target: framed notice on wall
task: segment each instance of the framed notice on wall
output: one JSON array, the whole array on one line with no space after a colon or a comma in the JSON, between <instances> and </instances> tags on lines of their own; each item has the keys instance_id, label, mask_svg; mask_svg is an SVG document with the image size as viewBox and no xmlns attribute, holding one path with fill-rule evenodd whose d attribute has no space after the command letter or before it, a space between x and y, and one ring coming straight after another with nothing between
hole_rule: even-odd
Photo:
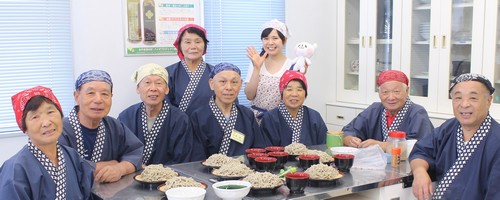
<instances>
[{"instance_id":1,"label":"framed notice on wall","mask_svg":"<svg viewBox=\"0 0 500 200\"><path fill-rule=\"evenodd\" d=\"M124 8L124 30L125 56L156 55L176 55L177 51L173 44L177 36L178 30L186 24L194 23L203 26L202 21L203 12L202 0L123 0Z\"/></svg>"}]
</instances>

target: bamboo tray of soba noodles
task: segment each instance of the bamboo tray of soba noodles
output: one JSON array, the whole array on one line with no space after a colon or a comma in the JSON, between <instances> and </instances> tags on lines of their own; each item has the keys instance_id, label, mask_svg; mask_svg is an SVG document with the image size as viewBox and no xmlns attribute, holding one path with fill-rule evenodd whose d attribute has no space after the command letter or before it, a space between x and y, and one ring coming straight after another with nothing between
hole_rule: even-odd
<instances>
[{"instance_id":1,"label":"bamboo tray of soba noodles","mask_svg":"<svg viewBox=\"0 0 500 200\"><path fill-rule=\"evenodd\" d=\"M281 186L285 184L284 180L280 178L278 177L280 176L267 172L255 172L251 174L250 174L241 180L251 182L252 186L250 190L250 195L255 196L271 195L276 193L276 190Z\"/></svg>"},{"instance_id":2,"label":"bamboo tray of soba noodles","mask_svg":"<svg viewBox=\"0 0 500 200\"><path fill-rule=\"evenodd\" d=\"M240 163L241 163L241 161L237 159L229 157L225 155L221 154L212 154L208 159L201 161L201 164L206 167L213 169L215 169L219 168L224 164L233 162Z\"/></svg>"},{"instance_id":3,"label":"bamboo tray of soba noodles","mask_svg":"<svg viewBox=\"0 0 500 200\"><path fill-rule=\"evenodd\" d=\"M179 177L174 177L169 179L163 184L157 187L158 190L164 192L168 190L169 189L179 187L198 187L206 189L207 185L204 183L198 182L194 180L194 179L190 177L178 176Z\"/></svg>"},{"instance_id":4,"label":"bamboo tray of soba noodles","mask_svg":"<svg viewBox=\"0 0 500 200\"><path fill-rule=\"evenodd\" d=\"M135 180L141 184L143 188L154 189L155 189L160 185L166 182L168 179L179 176L179 174L170 168L166 167L165 167L161 164L155 164L151 165L147 165L141 173L134 176L134 180Z\"/></svg>"},{"instance_id":5,"label":"bamboo tray of soba noodles","mask_svg":"<svg viewBox=\"0 0 500 200\"><path fill-rule=\"evenodd\" d=\"M304 144L298 143L292 143L292 144L285 146L285 147L284 151L288 153L289 153L288 160L291 161L296 161L296 159L299 155L304 154L306 153L308 149L307 148Z\"/></svg>"},{"instance_id":6,"label":"bamboo tray of soba noodles","mask_svg":"<svg viewBox=\"0 0 500 200\"><path fill-rule=\"evenodd\" d=\"M246 165L242 163L238 162L228 162L230 163L223 164L220 168L216 169L213 169L211 173L216 176L217 176L219 180L238 180L243 178L254 172L254 170L253 170Z\"/></svg>"},{"instance_id":7,"label":"bamboo tray of soba noodles","mask_svg":"<svg viewBox=\"0 0 500 200\"><path fill-rule=\"evenodd\" d=\"M309 177L308 186L315 187L325 187L334 186L338 184L338 180L344 176L338 171L338 170L331 166L324 164L320 163L320 164L313 165L306 170L304 171L309 174Z\"/></svg>"}]
</instances>

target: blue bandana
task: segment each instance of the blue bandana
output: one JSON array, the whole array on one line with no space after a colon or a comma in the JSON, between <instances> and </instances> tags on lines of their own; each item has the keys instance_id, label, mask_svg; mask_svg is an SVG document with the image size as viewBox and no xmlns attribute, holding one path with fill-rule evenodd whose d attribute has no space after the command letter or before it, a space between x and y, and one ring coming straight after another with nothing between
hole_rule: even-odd
<instances>
[{"instance_id":1,"label":"blue bandana","mask_svg":"<svg viewBox=\"0 0 500 200\"><path fill-rule=\"evenodd\" d=\"M211 78L212 78L217 74L220 72L227 70L235 71L236 72L240 75L241 75L241 71L240 70L236 65L229 63L218 63L211 72L210 77Z\"/></svg>"},{"instance_id":2,"label":"blue bandana","mask_svg":"<svg viewBox=\"0 0 500 200\"><path fill-rule=\"evenodd\" d=\"M112 92L113 84L110 76L107 72L100 70L89 70L89 71L82 73L77 79L75 83L75 89L76 89L80 88L83 84L94 81L101 81L107 83L111 86L111 90Z\"/></svg>"},{"instance_id":3,"label":"blue bandana","mask_svg":"<svg viewBox=\"0 0 500 200\"><path fill-rule=\"evenodd\" d=\"M490 95L494 93L495 89L492 85L491 83L485 76L478 74L466 73L468 74L463 74L455 78L452 82L449 89L450 94L452 90L455 85L462 82L467 81L476 81L482 83L487 88L490 93Z\"/></svg>"}]
</instances>

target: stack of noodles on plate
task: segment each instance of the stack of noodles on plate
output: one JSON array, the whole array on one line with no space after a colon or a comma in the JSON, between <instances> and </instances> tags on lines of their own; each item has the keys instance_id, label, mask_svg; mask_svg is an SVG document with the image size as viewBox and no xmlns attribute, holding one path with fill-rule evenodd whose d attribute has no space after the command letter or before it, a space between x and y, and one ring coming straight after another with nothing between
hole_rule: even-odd
<instances>
[{"instance_id":1,"label":"stack of noodles on plate","mask_svg":"<svg viewBox=\"0 0 500 200\"><path fill-rule=\"evenodd\" d=\"M310 178L309 176L310 179L319 180L332 180L337 178L341 175L338 170L330 166L323 164L319 163L321 164L317 164L313 165L306 170L305 172L309 174Z\"/></svg>"},{"instance_id":2,"label":"stack of noodles on plate","mask_svg":"<svg viewBox=\"0 0 500 200\"><path fill-rule=\"evenodd\" d=\"M171 178L179 176L178 175L178 173L167 167L165 167L161 164L152 164L154 165L149 165L145 167L143 171L138 178L140 181L149 182L158 182L165 181Z\"/></svg>"},{"instance_id":3,"label":"stack of noodles on plate","mask_svg":"<svg viewBox=\"0 0 500 200\"><path fill-rule=\"evenodd\" d=\"M233 162L242 163L237 159L235 159L222 154L214 154L210 156L203 164L208 166L212 166L219 167L225 164Z\"/></svg>"},{"instance_id":4,"label":"stack of noodles on plate","mask_svg":"<svg viewBox=\"0 0 500 200\"><path fill-rule=\"evenodd\" d=\"M229 163L224 164L218 169L214 169L212 173L217 176L232 177L244 177L248 175L254 171L245 165L239 162L231 162Z\"/></svg>"},{"instance_id":5,"label":"stack of noodles on plate","mask_svg":"<svg viewBox=\"0 0 500 200\"><path fill-rule=\"evenodd\" d=\"M265 188L274 188L284 184L283 183L282 179L280 179L278 175L272 174L268 172L256 172L249 175L242 180L247 181L252 184L252 188L258 188L256 189Z\"/></svg>"},{"instance_id":6,"label":"stack of noodles on plate","mask_svg":"<svg viewBox=\"0 0 500 200\"><path fill-rule=\"evenodd\" d=\"M303 154L312 154L320 156L320 162L323 163L333 162L334 160L334 158L326 153L327 152L316 150L308 150Z\"/></svg>"},{"instance_id":7,"label":"stack of noodles on plate","mask_svg":"<svg viewBox=\"0 0 500 200\"><path fill-rule=\"evenodd\" d=\"M161 187L160 190L165 191L172 188L181 187L198 187L205 188L205 185L202 184L196 181L192 178L191 177L187 177L179 176L180 177L175 177L167 180L164 186Z\"/></svg>"},{"instance_id":8,"label":"stack of noodles on plate","mask_svg":"<svg viewBox=\"0 0 500 200\"><path fill-rule=\"evenodd\" d=\"M292 143L289 145L285 146L285 150L283 150L291 155L300 155L306 153L308 149L307 148L304 144L298 143Z\"/></svg>"}]
</instances>

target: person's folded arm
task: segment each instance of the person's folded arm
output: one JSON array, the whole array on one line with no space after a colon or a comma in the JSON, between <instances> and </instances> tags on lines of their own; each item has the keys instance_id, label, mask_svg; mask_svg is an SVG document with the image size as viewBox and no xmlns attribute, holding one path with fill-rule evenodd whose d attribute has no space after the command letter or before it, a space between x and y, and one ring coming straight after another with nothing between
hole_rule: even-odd
<instances>
[{"instance_id":1,"label":"person's folded arm","mask_svg":"<svg viewBox=\"0 0 500 200\"><path fill-rule=\"evenodd\" d=\"M103 166L101 170L95 174L95 180L99 182L115 182L119 180L123 176L132 173L136 171L136 167L131 163L127 161L123 161L115 164L110 164Z\"/></svg>"},{"instance_id":2,"label":"person's folded arm","mask_svg":"<svg viewBox=\"0 0 500 200\"><path fill-rule=\"evenodd\" d=\"M428 162L423 159L417 158L413 159L410 163L414 179L413 182L412 187L412 191L415 196L419 200L425 200L430 199L433 192L432 189L432 181L428 173L429 166Z\"/></svg>"},{"instance_id":3,"label":"person's folded arm","mask_svg":"<svg viewBox=\"0 0 500 200\"><path fill-rule=\"evenodd\" d=\"M361 142L359 146L361 148L366 148L370 146L378 144L382 149L383 151L387 151L387 148L388 142L384 142L373 139L368 139L366 140Z\"/></svg>"}]
</instances>

